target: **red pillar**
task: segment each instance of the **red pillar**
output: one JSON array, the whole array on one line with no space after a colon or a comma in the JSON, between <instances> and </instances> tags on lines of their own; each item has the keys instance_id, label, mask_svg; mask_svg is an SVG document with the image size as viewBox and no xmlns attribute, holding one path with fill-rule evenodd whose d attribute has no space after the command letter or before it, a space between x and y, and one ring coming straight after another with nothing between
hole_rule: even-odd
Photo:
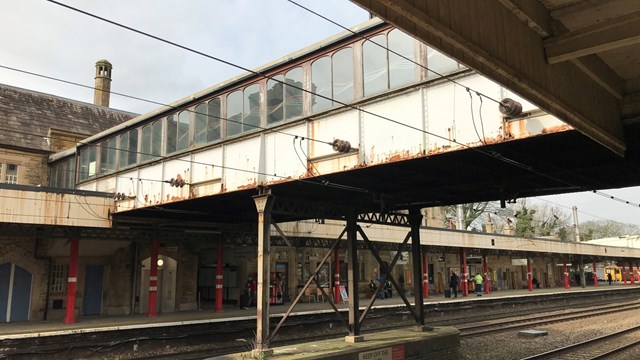
<instances>
[{"instance_id":1,"label":"red pillar","mask_svg":"<svg viewBox=\"0 0 640 360\"><path fill-rule=\"evenodd\" d=\"M564 279L565 289L569 289L570 288L569 281L569 275L567 271L567 268L566 259L563 259L564 263L563 262Z\"/></svg>"},{"instance_id":2,"label":"red pillar","mask_svg":"<svg viewBox=\"0 0 640 360\"><path fill-rule=\"evenodd\" d=\"M484 269L485 287L484 292L485 294L489 294L490 292L490 287L488 273L488 266L487 257L483 255Z\"/></svg>"},{"instance_id":3,"label":"red pillar","mask_svg":"<svg viewBox=\"0 0 640 360\"><path fill-rule=\"evenodd\" d=\"M423 292L423 296L424 298L428 298L428 285L429 287L428 280L428 266L427 255L424 251L422 254L422 265L423 271L422 278Z\"/></svg>"},{"instance_id":4,"label":"red pillar","mask_svg":"<svg viewBox=\"0 0 640 360\"><path fill-rule=\"evenodd\" d=\"M336 304L340 304L341 302L340 287L340 271L339 254L339 250L335 248L334 253L334 260L333 258L334 266L334 303Z\"/></svg>"},{"instance_id":5,"label":"red pillar","mask_svg":"<svg viewBox=\"0 0 640 360\"><path fill-rule=\"evenodd\" d=\"M597 274L596 263L594 259L593 264L593 271L594 287L598 287L598 281Z\"/></svg>"},{"instance_id":6,"label":"red pillar","mask_svg":"<svg viewBox=\"0 0 640 360\"><path fill-rule=\"evenodd\" d=\"M75 323L75 312L74 314L76 296L77 286L78 261L79 239L77 238L72 238L70 241L70 248L69 263L68 274L67 295L66 314L63 322L67 324Z\"/></svg>"},{"instance_id":7,"label":"red pillar","mask_svg":"<svg viewBox=\"0 0 640 360\"><path fill-rule=\"evenodd\" d=\"M622 264L621 271L621 275L623 279L624 285L628 285L627 284L626 267L623 265Z\"/></svg>"},{"instance_id":8,"label":"red pillar","mask_svg":"<svg viewBox=\"0 0 640 360\"><path fill-rule=\"evenodd\" d=\"M531 262L530 258L527 257L527 275L528 291L532 291L533 289L532 275Z\"/></svg>"},{"instance_id":9,"label":"red pillar","mask_svg":"<svg viewBox=\"0 0 640 360\"><path fill-rule=\"evenodd\" d=\"M638 270L637 273L637 278L639 285L640 283L640 265L637 265Z\"/></svg>"},{"instance_id":10,"label":"red pillar","mask_svg":"<svg viewBox=\"0 0 640 360\"><path fill-rule=\"evenodd\" d=\"M223 268L224 264L223 255L223 245L222 240L218 240L217 253L216 274L216 278L215 305L214 312L223 312Z\"/></svg>"},{"instance_id":11,"label":"red pillar","mask_svg":"<svg viewBox=\"0 0 640 360\"><path fill-rule=\"evenodd\" d=\"M631 285L635 285L635 277L634 268L632 263L630 260L629 265L630 283Z\"/></svg>"},{"instance_id":12,"label":"red pillar","mask_svg":"<svg viewBox=\"0 0 640 360\"><path fill-rule=\"evenodd\" d=\"M151 248L150 267L149 287L148 302L148 317L153 317L157 316L156 310L157 300L157 284L158 254L159 240L153 240Z\"/></svg>"},{"instance_id":13,"label":"red pillar","mask_svg":"<svg viewBox=\"0 0 640 360\"><path fill-rule=\"evenodd\" d=\"M463 296L468 296L469 292L469 287L468 278L466 256L466 248L461 248L461 263L462 283Z\"/></svg>"}]
</instances>

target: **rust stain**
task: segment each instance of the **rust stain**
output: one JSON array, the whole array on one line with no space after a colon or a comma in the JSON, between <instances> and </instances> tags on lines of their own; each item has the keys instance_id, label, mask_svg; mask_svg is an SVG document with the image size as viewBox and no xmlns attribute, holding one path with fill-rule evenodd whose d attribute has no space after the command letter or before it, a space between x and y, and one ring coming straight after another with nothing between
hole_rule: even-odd
<instances>
[{"instance_id":1,"label":"rust stain","mask_svg":"<svg viewBox=\"0 0 640 360\"><path fill-rule=\"evenodd\" d=\"M574 128L569 125L565 124L562 125L554 126L553 127L545 128L542 130L542 134L546 134L562 132L570 130L574 130L572 129Z\"/></svg>"}]
</instances>

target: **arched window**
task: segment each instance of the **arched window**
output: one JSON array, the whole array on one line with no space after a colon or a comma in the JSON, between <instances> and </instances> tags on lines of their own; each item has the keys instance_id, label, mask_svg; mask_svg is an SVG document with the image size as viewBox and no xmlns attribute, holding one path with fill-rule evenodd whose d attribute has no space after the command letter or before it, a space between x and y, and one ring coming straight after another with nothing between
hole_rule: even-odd
<instances>
[{"instance_id":1,"label":"arched window","mask_svg":"<svg viewBox=\"0 0 640 360\"><path fill-rule=\"evenodd\" d=\"M116 138L114 137L104 141L100 145L100 169L99 173L104 174L112 172L116 170L116 159L117 153L116 142Z\"/></svg>"},{"instance_id":2,"label":"arched window","mask_svg":"<svg viewBox=\"0 0 640 360\"><path fill-rule=\"evenodd\" d=\"M254 84L249 86L244 90L243 105L243 126L242 131L247 132L257 130L260 125L260 115L261 103L260 84Z\"/></svg>"},{"instance_id":3,"label":"arched window","mask_svg":"<svg viewBox=\"0 0 640 360\"><path fill-rule=\"evenodd\" d=\"M123 168L130 165L136 164L137 160L138 151L137 147L138 143L138 129L134 129L119 136L119 167Z\"/></svg>"},{"instance_id":4,"label":"arched window","mask_svg":"<svg viewBox=\"0 0 640 360\"><path fill-rule=\"evenodd\" d=\"M161 156L162 132L162 121L157 121L150 124L145 125L142 129L142 135L141 148L140 161L142 162L150 160Z\"/></svg>"},{"instance_id":5,"label":"arched window","mask_svg":"<svg viewBox=\"0 0 640 360\"><path fill-rule=\"evenodd\" d=\"M220 139L220 98L215 98L206 103L200 103L195 109L194 141L195 145L200 145L212 142Z\"/></svg>"},{"instance_id":6,"label":"arched window","mask_svg":"<svg viewBox=\"0 0 640 360\"><path fill-rule=\"evenodd\" d=\"M341 103L351 103L354 99L354 77L353 52L352 48L345 48L333 54L332 59L332 87L333 93L332 99Z\"/></svg>"},{"instance_id":7,"label":"arched window","mask_svg":"<svg viewBox=\"0 0 640 360\"><path fill-rule=\"evenodd\" d=\"M441 77L441 76L452 72L459 69L458 63L454 60L444 55L429 46L427 49L427 67L430 69L435 71L436 73L429 71L427 77L430 79Z\"/></svg>"},{"instance_id":8,"label":"arched window","mask_svg":"<svg viewBox=\"0 0 640 360\"><path fill-rule=\"evenodd\" d=\"M385 35L378 35L366 40L363 44L363 79L364 95L368 96L377 94L387 90L389 87L387 57L387 44Z\"/></svg>"},{"instance_id":9,"label":"arched window","mask_svg":"<svg viewBox=\"0 0 640 360\"><path fill-rule=\"evenodd\" d=\"M332 106L331 65L331 59L327 56L318 59L312 63L311 69L312 75L311 73L312 84L311 88L312 96L312 112L315 113L328 109Z\"/></svg>"},{"instance_id":10,"label":"arched window","mask_svg":"<svg viewBox=\"0 0 640 360\"><path fill-rule=\"evenodd\" d=\"M288 71L285 75L285 84L286 82L284 99L285 107L285 120L293 119L302 116L303 112L303 77L303 69L299 67Z\"/></svg>"},{"instance_id":11,"label":"arched window","mask_svg":"<svg viewBox=\"0 0 640 360\"><path fill-rule=\"evenodd\" d=\"M82 149L80 155L80 175L79 177L80 181L90 179L96 175L96 146L88 146Z\"/></svg>"},{"instance_id":12,"label":"arched window","mask_svg":"<svg viewBox=\"0 0 640 360\"><path fill-rule=\"evenodd\" d=\"M267 124L276 123L284 119L284 92L283 87L284 79L284 75L277 75L267 81L267 94L266 98L267 114Z\"/></svg>"},{"instance_id":13,"label":"arched window","mask_svg":"<svg viewBox=\"0 0 640 360\"><path fill-rule=\"evenodd\" d=\"M235 91L227 96L227 113L226 132L227 136L233 136L241 133L242 127L242 115L243 111L242 102L242 91Z\"/></svg>"},{"instance_id":14,"label":"arched window","mask_svg":"<svg viewBox=\"0 0 640 360\"><path fill-rule=\"evenodd\" d=\"M177 135L177 142L176 151L180 151L187 150L190 146L190 137L189 139L190 131L190 111L183 111L178 114Z\"/></svg>"},{"instance_id":15,"label":"arched window","mask_svg":"<svg viewBox=\"0 0 640 360\"><path fill-rule=\"evenodd\" d=\"M416 42L413 38L397 29L388 32L388 43L390 51L389 54L389 63L390 85L391 89L400 87L411 84L416 82L418 78L418 72L415 63L416 60L414 47Z\"/></svg>"}]
</instances>

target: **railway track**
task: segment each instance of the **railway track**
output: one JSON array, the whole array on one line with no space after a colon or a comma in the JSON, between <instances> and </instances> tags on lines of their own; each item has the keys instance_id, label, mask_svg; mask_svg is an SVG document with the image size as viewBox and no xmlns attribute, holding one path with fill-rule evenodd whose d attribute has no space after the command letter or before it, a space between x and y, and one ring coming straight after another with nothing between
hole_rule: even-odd
<instances>
[{"instance_id":1,"label":"railway track","mask_svg":"<svg viewBox=\"0 0 640 360\"><path fill-rule=\"evenodd\" d=\"M456 326L460 331L460 337L484 336L489 334L522 328L542 325L559 322L563 322L575 320L614 313L620 313L621 309L616 307L612 309L601 309L597 310L591 309L587 309L567 314L560 314L554 313L546 315L537 314L533 316L529 316L517 319L509 319L494 321L488 321L481 323L465 326ZM640 309L640 305L636 301L635 305L627 306L621 311Z\"/></svg>"},{"instance_id":2,"label":"railway track","mask_svg":"<svg viewBox=\"0 0 640 360\"><path fill-rule=\"evenodd\" d=\"M542 360L546 359L561 360L589 360L602 359L609 356L626 349L640 345L640 326L635 326L627 329L573 344L522 359L523 360Z\"/></svg>"}]
</instances>

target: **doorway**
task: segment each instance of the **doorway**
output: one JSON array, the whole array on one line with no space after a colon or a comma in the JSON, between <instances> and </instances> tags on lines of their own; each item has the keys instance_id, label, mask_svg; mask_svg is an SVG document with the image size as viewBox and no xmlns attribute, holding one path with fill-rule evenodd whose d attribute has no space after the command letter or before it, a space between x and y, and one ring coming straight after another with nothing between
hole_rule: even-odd
<instances>
[{"instance_id":1,"label":"doorway","mask_svg":"<svg viewBox=\"0 0 640 360\"><path fill-rule=\"evenodd\" d=\"M157 286L157 295L156 312L160 313L175 312L175 305L176 275L177 262L172 258L165 256L158 256ZM143 314L148 312L149 279L150 277L150 257L142 260L142 275L140 280L139 303L139 313Z\"/></svg>"},{"instance_id":2,"label":"doorway","mask_svg":"<svg viewBox=\"0 0 640 360\"><path fill-rule=\"evenodd\" d=\"M100 315L102 307L103 281L104 267L101 265L87 265L85 272L86 281L85 282L85 290L83 300L83 315Z\"/></svg>"},{"instance_id":3,"label":"doorway","mask_svg":"<svg viewBox=\"0 0 640 360\"><path fill-rule=\"evenodd\" d=\"M31 296L32 278L32 274L23 268L13 263L5 263L0 265L0 322L26 321L29 320L29 313Z\"/></svg>"}]
</instances>

